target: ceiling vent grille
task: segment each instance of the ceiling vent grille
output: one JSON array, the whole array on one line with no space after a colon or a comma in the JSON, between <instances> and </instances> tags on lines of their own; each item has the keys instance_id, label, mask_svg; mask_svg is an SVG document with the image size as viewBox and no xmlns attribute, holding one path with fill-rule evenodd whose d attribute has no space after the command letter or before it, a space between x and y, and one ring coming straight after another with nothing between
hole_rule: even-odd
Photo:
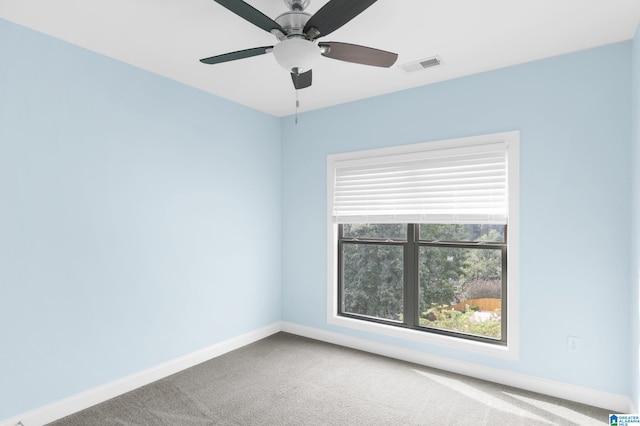
<instances>
[{"instance_id":1,"label":"ceiling vent grille","mask_svg":"<svg viewBox=\"0 0 640 426\"><path fill-rule=\"evenodd\" d=\"M432 57L423 59L413 62L401 65L400 66L404 71L408 73L418 71L440 65L441 64L441 60L439 56Z\"/></svg>"}]
</instances>

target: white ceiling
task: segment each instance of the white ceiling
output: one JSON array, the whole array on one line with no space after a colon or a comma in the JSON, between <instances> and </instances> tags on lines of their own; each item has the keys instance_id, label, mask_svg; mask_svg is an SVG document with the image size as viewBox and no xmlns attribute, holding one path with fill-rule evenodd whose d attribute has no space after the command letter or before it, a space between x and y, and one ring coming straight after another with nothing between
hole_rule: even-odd
<instances>
[{"instance_id":1,"label":"white ceiling","mask_svg":"<svg viewBox=\"0 0 640 426\"><path fill-rule=\"evenodd\" d=\"M306 111L494 69L616 42L631 39L640 21L640 0L379 0L349 23L321 40L358 44L399 53L397 65L387 69L341 62L323 57L313 69L313 86L299 91L300 111ZM279 67L271 54L215 65L201 64L198 59L237 50L276 44L275 37L238 17L212 0L0 0L0 17L130 64L276 116L283 116L295 113L295 94L289 74ZM288 10L283 0L245 0L272 19ZM441 56L442 66L408 74L398 66L435 55ZM307 12L313 14L328 0L312 0Z\"/></svg>"}]
</instances>

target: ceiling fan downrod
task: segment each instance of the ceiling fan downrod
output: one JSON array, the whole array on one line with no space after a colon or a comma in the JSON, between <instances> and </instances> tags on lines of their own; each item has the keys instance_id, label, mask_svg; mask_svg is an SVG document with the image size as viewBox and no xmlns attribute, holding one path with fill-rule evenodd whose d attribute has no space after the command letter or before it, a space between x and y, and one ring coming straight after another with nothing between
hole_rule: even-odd
<instances>
[{"instance_id":1,"label":"ceiling fan downrod","mask_svg":"<svg viewBox=\"0 0 640 426\"><path fill-rule=\"evenodd\" d=\"M285 3L290 10L293 11L297 12L302 11L306 9L310 2L310 0L284 0Z\"/></svg>"}]
</instances>

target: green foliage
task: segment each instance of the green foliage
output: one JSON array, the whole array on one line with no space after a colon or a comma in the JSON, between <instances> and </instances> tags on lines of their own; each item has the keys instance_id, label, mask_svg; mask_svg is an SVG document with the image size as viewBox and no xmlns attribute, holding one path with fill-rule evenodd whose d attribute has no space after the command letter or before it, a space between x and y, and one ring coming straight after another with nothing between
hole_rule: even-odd
<instances>
[{"instance_id":1,"label":"green foliage","mask_svg":"<svg viewBox=\"0 0 640 426\"><path fill-rule=\"evenodd\" d=\"M499 312L492 313L489 319L484 320L480 320L474 315L477 311L472 308L464 312L448 309L447 306L435 306L424 312L420 319L420 325L435 328L489 337L500 338L501 334L501 324Z\"/></svg>"},{"instance_id":2,"label":"green foliage","mask_svg":"<svg viewBox=\"0 0 640 426\"><path fill-rule=\"evenodd\" d=\"M345 244L344 249L345 264L350 266L345 268L344 275L344 307L345 311L376 317L395 320L403 311L403 251L402 246L378 245Z\"/></svg>"},{"instance_id":3,"label":"green foliage","mask_svg":"<svg viewBox=\"0 0 640 426\"><path fill-rule=\"evenodd\" d=\"M377 239L383 239L406 240L407 236L407 224L359 224L344 224L343 229L344 235L349 238L368 239L376 238Z\"/></svg>"},{"instance_id":4,"label":"green foliage","mask_svg":"<svg viewBox=\"0 0 640 426\"><path fill-rule=\"evenodd\" d=\"M464 251L452 248L432 247L420 247L419 256L420 301L423 306L430 306L433 304L448 304L456 302L455 294L456 288L459 284L459 277L462 264L464 257Z\"/></svg>"}]
</instances>

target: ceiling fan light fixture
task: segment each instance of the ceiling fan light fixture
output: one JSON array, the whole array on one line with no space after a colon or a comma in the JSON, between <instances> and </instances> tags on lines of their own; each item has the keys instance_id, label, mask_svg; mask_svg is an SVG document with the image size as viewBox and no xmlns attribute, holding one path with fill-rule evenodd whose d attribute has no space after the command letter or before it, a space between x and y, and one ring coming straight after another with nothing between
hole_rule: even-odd
<instances>
[{"instance_id":1,"label":"ceiling fan light fixture","mask_svg":"<svg viewBox=\"0 0 640 426\"><path fill-rule=\"evenodd\" d=\"M314 43L305 39L299 38L290 38L282 41L274 46L273 53L276 60L280 66L289 72L296 68L299 73L305 72L310 70L321 55L320 48Z\"/></svg>"}]
</instances>

